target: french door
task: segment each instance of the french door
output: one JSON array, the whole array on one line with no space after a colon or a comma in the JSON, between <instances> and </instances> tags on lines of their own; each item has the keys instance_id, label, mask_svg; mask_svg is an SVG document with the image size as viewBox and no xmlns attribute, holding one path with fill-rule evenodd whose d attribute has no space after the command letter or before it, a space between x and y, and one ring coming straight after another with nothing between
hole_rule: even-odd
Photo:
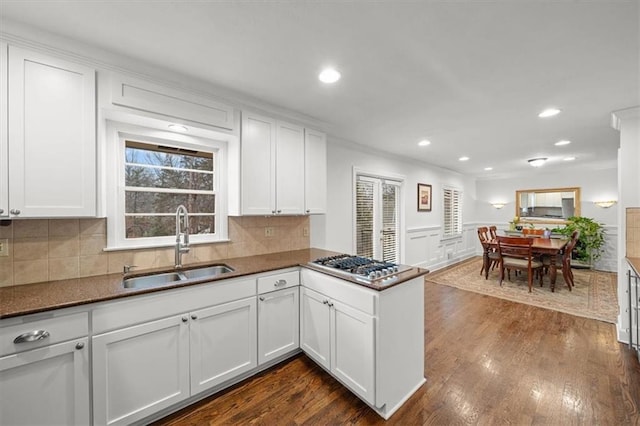
<instances>
[{"instance_id":1,"label":"french door","mask_svg":"<svg viewBox=\"0 0 640 426\"><path fill-rule=\"evenodd\" d=\"M357 255L363 256L395 263L400 263L400 227L401 207L400 200L401 182L399 181L358 174L356 176L355 225L356 233L355 237Z\"/></svg>"}]
</instances>

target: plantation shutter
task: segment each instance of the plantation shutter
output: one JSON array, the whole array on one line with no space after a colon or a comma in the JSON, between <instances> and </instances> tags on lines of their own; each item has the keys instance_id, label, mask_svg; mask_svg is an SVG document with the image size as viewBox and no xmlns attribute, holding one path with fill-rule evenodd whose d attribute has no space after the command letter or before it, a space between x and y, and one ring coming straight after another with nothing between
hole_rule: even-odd
<instances>
[{"instance_id":1,"label":"plantation shutter","mask_svg":"<svg viewBox=\"0 0 640 426\"><path fill-rule=\"evenodd\" d=\"M460 236L462 232L461 197L461 192L453 188L444 188L443 189L443 237L451 237Z\"/></svg>"},{"instance_id":2,"label":"plantation shutter","mask_svg":"<svg viewBox=\"0 0 640 426\"><path fill-rule=\"evenodd\" d=\"M358 179L356 183L356 250L358 255L371 258L374 256L373 251L373 242L374 222L373 215L374 209L373 205L374 199L374 182L362 179Z\"/></svg>"},{"instance_id":3,"label":"plantation shutter","mask_svg":"<svg viewBox=\"0 0 640 426\"><path fill-rule=\"evenodd\" d=\"M359 175L356 181L356 253L361 256L397 263L399 262L400 252L399 238L400 232L400 182Z\"/></svg>"},{"instance_id":4,"label":"plantation shutter","mask_svg":"<svg viewBox=\"0 0 640 426\"><path fill-rule=\"evenodd\" d=\"M395 263L399 262L398 256L399 250L399 239L398 241L399 229L398 211L399 201L399 186L394 183L383 182L382 187L382 242L382 260Z\"/></svg>"}]
</instances>

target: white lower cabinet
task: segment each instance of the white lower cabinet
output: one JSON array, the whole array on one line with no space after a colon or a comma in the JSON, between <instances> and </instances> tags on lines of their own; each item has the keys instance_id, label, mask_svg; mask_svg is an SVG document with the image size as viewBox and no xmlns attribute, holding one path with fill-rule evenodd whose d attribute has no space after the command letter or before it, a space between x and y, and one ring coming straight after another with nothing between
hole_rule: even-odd
<instances>
[{"instance_id":1,"label":"white lower cabinet","mask_svg":"<svg viewBox=\"0 0 640 426\"><path fill-rule=\"evenodd\" d=\"M87 337L65 342L6 356L0 358L0 425L89 425L89 361Z\"/></svg>"},{"instance_id":2,"label":"white lower cabinet","mask_svg":"<svg viewBox=\"0 0 640 426\"><path fill-rule=\"evenodd\" d=\"M197 311L191 314L190 330L191 390L192 395L200 392L246 372L257 366L257 349L256 304L255 297L245 299Z\"/></svg>"},{"instance_id":3,"label":"white lower cabinet","mask_svg":"<svg viewBox=\"0 0 640 426\"><path fill-rule=\"evenodd\" d=\"M120 425L138 421L178 402L250 370L257 366L256 357L256 296L109 332L93 337L94 422L98 425Z\"/></svg>"},{"instance_id":4,"label":"white lower cabinet","mask_svg":"<svg viewBox=\"0 0 640 426\"><path fill-rule=\"evenodd\" d=\"M302 267L300 275L301 287L301 319L300 346L303 351L364 401L386 420L425 382L424 375L424 279L420 277L381 291L371 289Z\"/></svg>"},{"instance_id":5,"label":"white lower cabinet","mask_svg":"<svg viewBox=\"0 0 640 426\"><path fill-rule=\"evenodd\" d=\"M375 324L373 316L360 311L344 303L307 288L302 288L302 349L312 358L328 370L354 392L371 405L375 403L375 381L374 348Z\"/></svg>"},{"instance_id":6,"label":"white lower cabinet","mask_svg":"<svg viewBox=\"0 0 640 426\"><path fill-rule=\"evenodd\" d=\"M258 295L258 363L262 364L299 348L299 286Z\"/></svg>"},{"instance_id":7,"label":"white lower cabinet","mask_svg":"<svg viewBox=\"0 0 640 426\"><path fill-rule=\"evenodd\" d=\"M93 355L94 423L98 425L112 425L127 424L145 417L184 399L189 396L189 331L188 316L184 314L134 326L99 335L93 338Z\"/></svg>"}]
</instances>

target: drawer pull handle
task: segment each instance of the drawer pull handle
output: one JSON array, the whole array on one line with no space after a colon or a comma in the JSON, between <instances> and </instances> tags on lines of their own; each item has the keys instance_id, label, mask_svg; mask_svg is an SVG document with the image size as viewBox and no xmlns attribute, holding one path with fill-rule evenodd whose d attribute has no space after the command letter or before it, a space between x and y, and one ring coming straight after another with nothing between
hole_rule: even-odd
<instances>
[{"instance_id":1,"label":"drawer pull handle","mask_svg":"<svg viewBox=\"0 0 640 426\"><path fill-rule=\"evenodd\" d=\"M83 349L84 347L84 343L82 342L78 342L75 346L76 349L79 350Z\"/></svg>"},{"instance_id":2,"label":"drawer pull handle","mask_svg":"<svg viewBox=\"0 0 640 426\"><path fill-rule=\"evenodd\" d=\"M28 342L32 342L44 339L50 336L49 332L45 330L37 330L24 333L16 337L12 343L17 344Z\"/></svg>"},{"instance_id":3,"label":"drawer pull handle","mask_svg":"<svg viewBox=\"0 0 640 426\"><path fill-rule=\"evenodd\" d=\"M287 281L283 279L279 279L281 280L276 281L274 285L276 287L278 287L283 286L287 284Z\"/></svg>"},{"instance_id":4,"label":"drawer pull handle","mask_svg":"<svg viewBox=\"0 0 640 426\"><path fill-rule=\"evenodd\" d=\"M191 317L191 319L196 320L197 320L198 316L196 314L192 314Z\"/></svg>"}]
</instances>

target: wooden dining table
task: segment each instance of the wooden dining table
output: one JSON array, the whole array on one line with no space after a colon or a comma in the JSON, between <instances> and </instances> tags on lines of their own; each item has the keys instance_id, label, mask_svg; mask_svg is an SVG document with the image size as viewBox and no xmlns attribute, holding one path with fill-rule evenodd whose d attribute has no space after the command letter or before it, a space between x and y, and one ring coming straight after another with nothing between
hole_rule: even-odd
<instances>
[{"instance_id":1,"label":"wooden dining table","mask_svg":"<svg viewBox=\"0 0 640 426\"><path fill-rule=\"evenodd\" d=\"M548 238L533 238L532 249L534 255L550 255L550 269L549 267L550 277L551 291L555 292L555 285L557 274L556 255L560 254L569 241L568 239ZM490 263L489 251L498 249L498 244L496 239L488 241L484 246L483 257L485 276L487 280ZM531 238L533 237L521 237L524 238Z\"/></svg>"}]
</instances>

